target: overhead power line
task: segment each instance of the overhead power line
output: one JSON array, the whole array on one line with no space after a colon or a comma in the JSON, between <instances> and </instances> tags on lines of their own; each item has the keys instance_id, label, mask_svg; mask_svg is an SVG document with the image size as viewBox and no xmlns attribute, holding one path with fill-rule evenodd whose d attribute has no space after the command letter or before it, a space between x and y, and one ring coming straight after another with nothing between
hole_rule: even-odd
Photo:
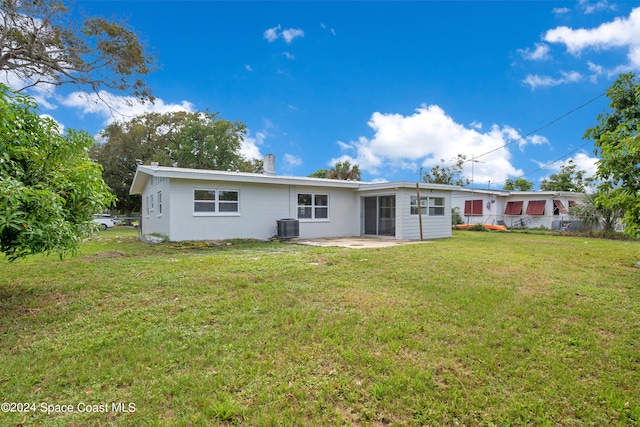
<instances>
[{"instance_id":1,"label":"overhead power line","mask_svg":"<svg viewBox=\"0 0 640 427\"><path fill-rule=\"evenodd\" d=\"M519 138L512 140L501 146L490 150L486 152L479 155L474 155L472 159L466 160L465 163L484 156L509 146L516 142L523 141L528 137L537 133L543 130L568 116L592 103L598 99L606 95L606 92L604 92L589 100L577 107L571 110L552 120L546 124L539 128L534 130ZM583 144L580 148L585 146L587 144Z\"/></svg>"},{"instance_id":2,"label":"overhead power line","mask_svg":"<svg viewBox=\"0 0 640 427\"><path fill-rule=\"evenodd\" d=\"M576 152L590 143L591 142L587 142L558 158L541 166L536 169L535 169L517 177L516 178L516 179L524 177L544 169L563 159ZM497 184L506 182L506 180L501 180L503 181L496 181L495 183Z\"/></svg>"}]
</instances>

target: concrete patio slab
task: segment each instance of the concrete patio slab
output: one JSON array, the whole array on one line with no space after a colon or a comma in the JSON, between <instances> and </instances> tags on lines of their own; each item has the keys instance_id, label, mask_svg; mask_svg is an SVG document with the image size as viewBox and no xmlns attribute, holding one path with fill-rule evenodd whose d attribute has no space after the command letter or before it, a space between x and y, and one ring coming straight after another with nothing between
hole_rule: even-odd
<instances>
[{"instance_id":1,"label":"concrete patio slab","mask_svg":"<svg viewBox=\"0 0 640 427\"><path fill-rule=\"evenodd\" d=\"M390 238L372 237L367 237L359 236L357 237L323 238L311 239L295 239L291 241L292 243L313 246L321 246L325 247L329 246L333 246L357 249L372 248L379 248L390 247L409 244L428 243L428 241L417 241L399 240Z\"/></svg>"}]
</instances>

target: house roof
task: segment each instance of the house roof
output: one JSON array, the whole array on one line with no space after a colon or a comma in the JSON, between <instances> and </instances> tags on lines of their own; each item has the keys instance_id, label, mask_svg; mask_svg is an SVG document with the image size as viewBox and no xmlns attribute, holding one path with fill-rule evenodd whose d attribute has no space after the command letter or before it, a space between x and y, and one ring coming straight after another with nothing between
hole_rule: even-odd
<instances>
[{"instance_id":1,"label":"house roof","mask_svg":"<svg viewBox=\"0 0 640 427\"><path fill-rule=\"evenodd\" d=\"M522 191L502 190L478 189L465 187L456 189L456 191L463 193L483 195L488 195L508 197L512 199L515 198L526 198L543 196L544 197L573 197L580 198L584 196L584 193L565 191Z\"/></svg>"},{"instance_id":2,"label":"house roof","mask_svg":"<svg viewBox=\"0 0 640 427\"><path fill-rule=\"evenodd\" d=\"M220 181L254 183L276 185L294 185L329 188L349 188L355 191L380 190L395 188L415 188L416 183L406 182L374 182L350 181L318 178L272 175L257 173L238 172L214 170L193 169L143 165L139 164L130 189L130 195L142 194L148 180L152 177L161 177L177 179ZM460 188L455 186L435 184L420 183L420 189L434 189L451 191Z\"/></svg>"}]
</instances>

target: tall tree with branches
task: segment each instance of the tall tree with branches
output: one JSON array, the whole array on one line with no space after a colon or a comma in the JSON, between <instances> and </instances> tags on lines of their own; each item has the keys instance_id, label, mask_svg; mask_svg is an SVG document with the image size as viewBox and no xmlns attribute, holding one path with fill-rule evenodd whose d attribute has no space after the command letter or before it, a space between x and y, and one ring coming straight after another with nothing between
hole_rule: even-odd
<instances>
[{"instance_id":1,"label":"tall tree with branches","mask_svg":"<svg viewBox=\"0 0 640 427\"><path fill-rule=\"evenodd\" d=\"M153 100L151 92L142 78L155 69L155 59L145 49L138 36L123 23L117 23L98 17L77 18L65 2L58 0L0 0L0 70L14 82L19 81L19 91L35 86L58 86L71 83L96 93L103 89L129 93L143 100Z\"/></svg>"},{"instance_id":2,"label":"tall tree with branches","mask_svg":"<svg viewBox=\"0 0 640 427\"><path fill-rule=\"evenodd\" d=\"M610 111L601 113L597 118L598 124L586 131L584 138L594 140L595 152L599 157L597 174L609 191L603 191L596 200L602 205L612 209L623 209L624 215L625 233L632 236L640 235L640 80L635 73L621 74L607 91L607 95L610 100Z\"/></svg>"},{"instance_id":3,"label":"tall tree with branches","mask_svg":"<svg viewBox=\"0 0 640 427\"><path fill-rule=\"evenodd\" d=\"M423 181L427 183L431 183L451 185L464 186L469 185L471 181L462 175L464 163L466 162L466 156L458 153L457 157L451 160L450 164L445 164L445 159L441 159L441 165L436 165L423 175Z\"/></svg>"}]
</instances>

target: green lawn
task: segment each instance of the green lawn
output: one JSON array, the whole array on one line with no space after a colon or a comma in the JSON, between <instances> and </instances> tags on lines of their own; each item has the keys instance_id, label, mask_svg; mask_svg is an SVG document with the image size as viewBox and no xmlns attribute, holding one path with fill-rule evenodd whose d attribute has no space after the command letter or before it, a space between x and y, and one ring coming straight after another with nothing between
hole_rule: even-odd
<instances>
[{"instance_id":1,"label":"green lawn","mask_svg":"<svg viewBox=\"0 0 640 427\"><path fill-rule=\"evenodd\" d=\"M459 231L450 239L383 249L351 249L308 247L276 242L233 241L231 245L146 245L135 240L135 230L117 227L96 235L74 259L37 256L11 263L0 261L0 397L15 410L30 402L29 412L0 412L0 425L85 426L188 426L203 425L301 426L543 425L640 425L640 267L640 243L545 235Z\"/></svg>"}]
</instances>

